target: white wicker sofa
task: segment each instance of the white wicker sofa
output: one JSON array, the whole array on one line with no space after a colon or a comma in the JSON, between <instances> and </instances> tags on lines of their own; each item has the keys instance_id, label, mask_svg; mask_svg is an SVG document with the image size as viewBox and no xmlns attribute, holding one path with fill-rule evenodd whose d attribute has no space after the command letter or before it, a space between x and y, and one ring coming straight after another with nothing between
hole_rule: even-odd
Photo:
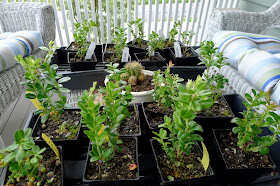
<instances>
[{"instance_id":1,"label":"white wicker sofa","mask_svg":"<svg viewBox=\"0 0 280 186\"><path fill-rule=\"evenodd\" d=\"M236 31L246 32L250 33L261 34L265 33L268 29L280 26L280 0L278 0L273 6L266 11L262 12L250 12L239 10L225 10L227 9L221 10L217 9L212 12L211 17L209 23L207 40L212 40L212 39L216 32L223 30ZM256 88L245 79L243 77L236 69L231 66L227 66L222 67L221 73L229 80L228 84L224 87L225 93L238 93L244 97L245 93L251 94L251 90ZM213 74L218 72L215 68L211 68L210 73Z\"/></svg>"},{"instance_id":2,"label":"white wicker sofa","mask_svg":"<svg viewBox=\"0 0 280 186\"><path fill-rule=\"evenodd\" d=\"M36 31L40 31L45 46L47 46L50 41L55 39L55 23L54 12L52 6L45 4L34 2L10 3L4 3L0 2L0 33L9 32L15 32L23 30ZM23 91L23 87L20 83L24 77L24 70L18 63L12 67L4 71L0 72L0 116L5 111L12 101L18 97ZM43 50L38 50L31 54L36 58L44 58L46 54Z\"/></svg>"}]
</instances>

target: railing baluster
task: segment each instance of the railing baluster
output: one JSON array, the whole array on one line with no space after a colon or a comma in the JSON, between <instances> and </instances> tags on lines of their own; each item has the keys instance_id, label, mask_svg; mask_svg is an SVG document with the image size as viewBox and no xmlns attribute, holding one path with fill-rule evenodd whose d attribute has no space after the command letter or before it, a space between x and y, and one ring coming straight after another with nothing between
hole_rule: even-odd
<instances>
[{"instance_id":1,"label":"railing baluster","mask_svg":"<svg viewBox=\"0 0 280 186\"><path fill-rule=\"evenodd\" d=\"M114 8L113 6L114 10L113 8L114 16L114 31L116 26L117 27L118 26L117 19L117 0L114 0L113 2L114 4Z\"/></svg>"},{"instance_id":2,"label":"railing baluster","mask_svg":"<svg viewBox=\"0 0 280 186\"><path fill-rule=\"evenodd\" d=\"M222 7L220 8L226 8L226 2L227 1L223 0Z\"/></svg>"},{"instance_id":3,"label":"railing baluster","mask_svg":"<svg viewBox=\"0 0 280 186\"><path fill-rule=\"evenodd\" d=\"M88 12L87 0L83 0L83 6L84 10L85 18L88 22L89 19ZM89 31L88 34L88 41L91 41L91 37Z\"/></svg>"},{"instance_id":4,"label":"railing baluster","mask_svg":"<svg viewBox=\"0 0 280 186\"><path fill-rule=\"evenodd\" d=\"M233 7L233 8L237 8L239 3L239 0L235 0Z\"/></svg>"},{"instance_id":5,"label":"railing baluster","mask_svg":"<svg viewBox=\"0 0 280 186\"><path fill-rule=\"evenodd\" d=\"M178 40L180 40L182 30L184 21L184 17L185 9L186 1L184 0L181 2L183 3L181 11L181 18L180 19L181 25L179 29Z\"/></svg>"},{"instance_id":6,"label":"railing baluster","mask_svg":"<svg viewBox=\"0 0 280 186\"><path fill-rule=\"evenodd\" d=\"M60 42L60 46L64 46L63 40L62 38L61 29L57 13L57 6L55 0L52 0L52 6L54 10L56 24L57 30L59 37Z\"/></svg>"},{"instance_id":7,"label":"railing baluster","mask_svg":"<svg viewBox=\"0 0 280 186\"><path fill-rule=\"evenodd\" d=\"M131 22L131 0L129 0L127 2L127 6L128 9L127 12L128 10L127 14L128 12L127 19L127 23ZM129 28L128 29L128 38L127 36L129 42L130 40L131 42L131 32Z\"/></svg>"},{"instance_id":8,"label":"railing baluster","mask_svg":"<svg viewBox=\"0 0 280 186\"><path fill-rule=\"evenodd\" d=\"M138 17L138 1L137 0L133 3L135 3L134 14L135 12L134 19L135 21ZM134 27L135 33L137 31L137 27L135 24L135 29Z\"/></svg>"},{"instance_id":9,"label":"railing baluster","mask_svg":"<svg viewBox=\"0 0 280 186\"><path fill-rule=\"evenodd\" d=\"M165 17L166 13L165 15L166 5L166 0L163 0L162 3L162 7L164 8L162 8L161 23L161 29L160 29L162 33L164 33L164 29Z\"/></svg>"},{"instance_id":10,"label":"railing baluster","mask_svg":"<svg viewBox=\"0 0 280 186\"><path fill-rule=\"evenodd\" d=\"M124 0L121 0L120 7L121 5L121 27L124 27Z\"/></svg>"},{"instance_id":11,"label":"railing baluster","mask_svg":"<svg viewBox=\"0 0 280 186\"><path fill-rule=\"evenodd\" d=\"M148 34L147 32L148 35L148 39L151 32L151 28L152 16L152 0L149 0L148 5L149 5L149 9L148 22Z\"/></svg>"},{"instance_id":12,"label":"railing baluster","mask_svg":"<svg viewBox=\"0 0 280 186\"><path fill-rule=\"evenodd\" d=\"M197 32L196 28L195 30L195 25L197 17L196 18L198 10L199 2L198 0L195 1L195 6L193 11L192 22L192 26L191 27L194 32ZM194 41L193 43L191 38L190 40L190 44L191 42L193 46L194 45Z\"/></svg>"},{"instance_id":13,"label":"railing baluster","mask_svg":"<svg viewBox=\"0 0 280 186\"><path fill-rule=\"evenodd\" d=\"M168 35L170 27L171 21L172 9L173 1L171 0L169 0L169 5L168 18L167 25L166 36L164 37L168 38L169 36Z\"/></svg>"},{"instance_id":14,"label":"railing baluster","mask_svg":"<svg viewBox=\"0 0 280 186\"><path fill-rule=\"evenodd\" d=\"M175 4L176 2L175 6L174 15L174 22L176 22L178 17L179 1L180 0L176 0ZM184 1L186 0L182 0Z\"/></svg>"},{"instance_id":15,"label":"railing baluster","mask_svg":"<svg viewBox=\"0 0 280 186\"><path fill-rule=\"evenodd\" d=\"M194 42L194 46L198 45L196 44L201 42L200 41L200 40L198 41L197 39L201 29L201 21L203 17L203 11L205 3L205 0L201 0L200 3L199 15L198 20L197 27L196 31L197 29L195 36Z\"/></svg>"},{"instance_id":16,"label":"railing baluster","mask_svg":"<svg viewBox=\"0 0 280 186\"><path fill-rule=\"evenodd\" d=\"M74 32L75 34L74 20L73 16L72 1L70 0L67 1L68 6L69 16L71 24L73 34Z\"/></svg>"},{"instance_id":17,"label":"railing baluster","mask_svg":"<svg viewBox=\"0 0 280 186\"><path fill-rule=\"evenodd\" d=\"M81 22L81 16L80 5L79 0L75 0L76 13L78 18L78 22L82 23Z\"/></svg>"},{"instance_id":18,"label":"railing baluster","mask_svg":"<svg viewBox=\"0 0 280 186\"><path fill-rule=\"evenodd\" d=\"M95 23L96 22L96 18L95 7L95 1L93 0L91 0L91 5L92 19ZM94 35L95 41L97 44L98 39L97 41L98 37L97 39L98 34L97 31L97 27L94 27Z\"/></svg>"},{"instance_id":19,"label":"railing baluster","mask_svg":"<svg viewBox=\"0 0 280 186\"><path fill-rule=\"evenodd\" d=\"M60 0L60 4L62 15L64 27L67 41L67 45L71 44L70 43L69 33L68 28L66 17L65 9L64 2L63 0Z\"/></svg>"},{"instance_id":20,"label":"railing baluster","mask_svg":"<svg viewBox=\"0 0 280 186\"><path fill-rule=\"evenodd\" d=\"M102 12L103 14L102 7L102 0L98 0L99 10L99 14L100 24L101 38L102 43L105 43L104 34L104 28L103 22L103 18L102 14L103 16Z\"/></svg>"},{"instance_id":21,"label":"railing baluster","mask_svg":"<svg viewBox=\"0 0 280 186\"><path fill-rule=\"evenodd\" d=\"M109 0L106 0L106 10L107 24L107 43L111 43L111 33L110 18L110 11L109 7L110 9L109 4Z\"/></svg>"},{"instance_id":22,"label":"railing baluster","mask_svg":"<svg viewBox=\"0 0 280 186\"><path fill-rule=\"evenodd\" d=\"M191 10L193 2L192 0L189 0L188 5L188 14L186 18L186 25L185 29L186 31L190 30L189 27L190 20Z\"/></svg>"},{"instance_id":23,"label":"railing baluster","mask_svg":"<svg viewBox=\"0 0 280 186\"><path fill-rule=\"evenodd\" d=\"M203 28L202 32L203 34L206 28L206 30L209 28L206 26L208 23L208 19L210 16L211 12L212 12L214 7L217 6L216 1L218 0L214 0L211 5L210 1L209 3L209 7L207 8L208 12L207 12L205 21L203 25L204 25ZM206 39L207 36L207 31L206 33L206 34L204 34L201 40L202 40L202 41Z\"/></svg>"},{"instance_id":24,"label":"railing baluster","mask_svg":"<svg viewBox=\"0 0 280 186\"><path fill-rule=\"evenodd\" d=\"M144 31L145 23L145 2L146 4L145 0L142 0L142 15L143 25L143 29Z\"/></svg>"},{"instance_id":25,"label":"railing baluster","mask_svg":"<svg viewBox=\"0 0 280 186\"><path fill-rule=\"evenodd\" d=\"M154 26L154 31L157 32L158 18L159 4L159 0L156 0L156 5L155 3L156 9L155 13Z\"/></svg>"}]
</instances>

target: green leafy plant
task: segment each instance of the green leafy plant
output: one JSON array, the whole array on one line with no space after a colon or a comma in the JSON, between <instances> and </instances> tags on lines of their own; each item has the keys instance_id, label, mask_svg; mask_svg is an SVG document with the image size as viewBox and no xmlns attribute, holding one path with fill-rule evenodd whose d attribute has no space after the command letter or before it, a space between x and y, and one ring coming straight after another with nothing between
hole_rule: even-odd
<instances>
[{"instance_id":1,"label":"green leafy plant","mask_svg":"<svg viewBox=\"0 0 280 186\"><path fill-rule=\"evenodd\" d=\"M167 69L163 72L161 70L157 70L154 75L153 80L152 80L155 87L154 90L153 97L154 99L159 105L163 110L167 110L171 109L174 103L173 102L173 98L178 96L179 92L177 88L180 84L180 82L181 82L185 81L177 75L179 74L172 74L170 73L170 69L173 65L171 61L170 61L168 67L167 65Z\"/></svg>"},{"instance_id":2,"label":"green leafy plant","mask_svg":"<svg viewBox=\"0 0 280 186\"><path fill-rule=\"evenodd\" d=\"M223 89L225 83L229 81L221 74L221 69L223 66L229 64L225 62L226 57L224 57L222 52L217 52L218 48L215 45L213 41L206 41L202 42L201 43L201 50L200 55L203 56L202 62L197 65L204 64L205 64L207 69L205 74L204 72L204 76L208 85L208 89L212 91L213 93L212 98L216 101L222 94L222 87ZM210 67L211 67L214 66L218 68L219 72L219 73L210 76L209 71Z\"/></svg>"},{"instance_id":3,"label":"green leafy plant","mask_svg":"<svg viewBox=\"0 0 280 186\"><path fill-rule=\"evenodd\" d=\"M122 57L122 53L126 45L127 39L127 37L126 28L121 28L123 27L119 26L115 28L114 36L113 40L115 51L116 61L120 61Z\"/></svg>"},{"instance_id":4,"label":"green leafy plant","mask_svg":"<svg viewBox=\"0 0 280 186\"><path fill-rule=\"evenodd\" d=\"M214 102L210 96L212 92L206 89L207 85L199 75L195 81L189 80L188 81L185 88L182 84L178 86L179 91L178 96L174 96L173 99L175 105L174 110L173 117L173 121L170 117L166 116L164 118L165 124L159 125L160 129L159 133L155 132L153 133L158 137L154 137L162 146L162 147L165 152L170 158L173 163L173 167L175 178L176 179L177 172L177 168L181 166L186 168L186 165L182 164L182 158L187 155L190 155L192 148L196 141L203 141L203 138L196 132L203 132L202 127L194 121L193 121L196 116L196 113L204 109L212 106ZM170 133L168 137L167 133L167 129L168 129Z\"/></svg>"},{"instance_id":5,"label":"green leafy plant","mask_svg":"<svg viewBox=\"0 0 280 186\"><path fill-rule=\"evenodd\" d=\"M131 85L135 85L139 82L140 82L144 81L145 77L145 74L141 71L145 68L138 62L128 62L130 63L126 63L124 67L126 70L126 72L122 74L121 75L121 79L127 82Z\"/></svg>"},{"instance_id":6,"label":"green leafy plant","mask_svg":"<svg viewBox=\"0 0 280 186\"><path fill-rule=\"evenodd\" d=\"M43 114L40 122L45 123L49 117L54 118L60 125L60 116L64 111L64 107L70 107L72 106L66 103L66 97L62 95L62 92L69 92L70 90L63 87L62 83L69 81L71 77L64 77L60 74L57 74L58 65L54 64L50 66L52 56L55 54L54 50L58 48L53 45L54 41L49 42L49 48L41 47L42 50L48 51L48 53L41 65L40 63L41 59L39 58L35 60L33 56L28 57L24 58L20 55L14 58L24 67L26 71L25 76L25 80L22 84L26 85L26 91L28 91L25 96L28 99L38 99L43 109L38 109L35 113L36 115ZM58 94L59 98L58 102L51 99L54 94Z\"/></svg>"},{"instance_id":7,"label":"green leafy plant","mask_svg":"<svg viewBox=\"0 0 280 186\"><path fill-rule=\"evenodd\" d=\"M40 155L47 149L45 148L40 149L34 142L32 136L31 138L32 129L29 128L24 131L21 129L15 132L15 141L11 145L6 148L0 150L0 167L4 167L8 166L11 173L8 178L6 185L13 184L20 182L20 179L27 179L28 184L32 185L37 182L37 186L41 184L40 180L42 173L46 173L46 168L40 162L44 156Z\"/></svg>"},{"instance_id":8,"label":"green leafy plant","mask_svg":"<svg viewBox=\"0 0 280 186\"><path fill-rule=\"evenodd\" d=\"M174 45L175 39L176 35L177 37L179 27L181 26L181 22L179 21L175 22L174 21L173 28L169 31L169 35L167 41L166 39L166 43L165 47L167 48Z\"/></svg>"},{"instance_id":9,"label":"green leafy plant","mask_svg":"<svg viewBox=\"0 0 280 186\"><path fill-rule=\"evenodd\" d=\"M161 49L159 50L163 49L164 43L163 39L161 38L159 34L153 31L152 30L152 34L150 34L149 39L148 46L149 44L148 52L150 60L152 60L153 55L154 57L154 51L155 53L156 49Z\"/></svg>"},{"instance_id":10,"label":"green leafy plant","mask_svg":"<svg viewBox=\"0 0 280 186\"><path fill-rule=\"evenodd\" d=\"M188 56L188 52L190 48L190 41L195 34L192 30L190 31L185 31L181 33L182 41L183 44L185 45L182 56Z\"/></svg>"},{"instance_id":11,"label":"green leafy plant","mask_svg":"<svg viewBox=\"0 0 280 186\"><path fill-rule=\"evenodd\" d=\"M122 150L118 145L123 143L118 138L119 134L117 130L121 123L125 118L130 116L127 106L133 97L131 93L131 86L129 85L127 86L125 81L121 81L120 75L125 72L125 69L121 70L117 69L118 64L112 65L112 62L108 67L107 71L112 75L107 77L111 79L106 83L106 87L100 87L98 91L104 95L103 99L104 103L104 107L100 110L100 103L94 103L95 97L94 93L96 86L96 81L90 89L90 92L84 91L81 97L77 97L78 105L81 109L81 114L83 118L81 122L86 125L89 130L85 131L85 133L91 141L92 147L90 154L91 157L90 162L97 162L99 166L99 176L101 176L101 167L102 163L109 161L113 158L116 150L120 151ZM124 94L122 94L122 90L126 90Z\"/></svg>"},{"instance_id":12,"label":"green leafy plant","mask_svg":"<svg viewBox=\"0 0 280 186\"><path fill-rule=\"evenodd\" d=\"M141 47L142 42L144 38L143 23L142 19L138 18L136 18L136 20L129 22L129 24L128 25L134 38L132 41L132 43L134 46L136 41L139 47L140 45ZM134 28L134 27L136 27L135 31Z\"/></svg>"},{"instance_id":13,"label":"green leafy plant","mask_svg":"<svg viewBox=\"0 0 280 186\"><path fill-rule=\"evenodd\" d=\"M74 41L77 48L77 52L75 57L78 57L79 59L79 60L83 61L88 49L90 43L86 42L88 41L88 33L93 31L93 27L96 26L97 26L97 24L91 20L87 21L85 18L82 23L76 22L78 23L74 23L75 29L75 33L73 34L74 38Z\"/></svg>"},{"instance_id":14,"label":"green leafy plant","mask_svg":"<svg viewBox=\"0 0 280 186\"><path fill-rule=\"evenodd\" d=\"M236 123L238 126L232 129L233 133L238 134L238 141L237 145L245 151L259 152L264 155L269 153L268 147L274 144L277 140L277 135L280 135L280 116L274 112L278 106L274 103L271 102L270 93L261 92L257 94L255 90L252 88L253 98L250 94L246 93L245 96L248 102L244 101L243 103L247 109L242 112L244 118L242 119L236 117L231 120L232 123ZM272 135L258 136L262 131L261 127L268 127L274 134ZM261 113L256 112L261 105L266 109Z\"/></svg>"}]
</instances>

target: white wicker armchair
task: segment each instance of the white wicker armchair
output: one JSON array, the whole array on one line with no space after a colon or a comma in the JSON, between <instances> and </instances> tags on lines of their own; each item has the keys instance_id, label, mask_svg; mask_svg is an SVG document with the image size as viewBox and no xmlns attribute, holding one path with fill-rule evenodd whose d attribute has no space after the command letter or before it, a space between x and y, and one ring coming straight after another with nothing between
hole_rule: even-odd
<instances>
[{"instance_id":1,"label":"white wicker armchair","mask_svg":"<svg viewBox=\"0 0 280 186\"><path fill-rule=\"evenodd\" d=\"M217 31L226 30L239 31L251 33L260 34L264 33L267 29L279 26L280 24L280 0L276 0L278 1L270 8L266 11L262 12L250 12L239 10L225 10L227 9L220 10L218 9L212 12L211 17L209 23L207 40L211 40ZM251 89L257 89L252 85L234 68L231 66L227 65L221 68L221 73L229 80L224 89L225 93L239 93L243 98L246 92L252 95ZM218 73L217 68L213 67L210 70L210 74L214 74ZM260 112L262 112L264 108L260 108ZM280 107L277 111L280 115Z\"/></svg>"},{"instance_id":2,"label":"white wicker armchair","mask_svg":"<svg viewBox=\"0 0 280 186\"><path fill-rule=\"evenodd\" d=\"M38 31L41 33L43 40L44 44L47 46L50 41L55 39L55 23L54 12L52 6L45 4L35 2L11 3L4 3L0 2L0 33L7 32L15 32L23 30ZM22 67L17 63L16 65L4 71L0 72L0 116L10 104L16 98L23 92L23 87L20 83L24 77L24 71ZM41 50L38 50L31 54L36 58L45 58L46 53Z\"/></svg>"}]
</instances>

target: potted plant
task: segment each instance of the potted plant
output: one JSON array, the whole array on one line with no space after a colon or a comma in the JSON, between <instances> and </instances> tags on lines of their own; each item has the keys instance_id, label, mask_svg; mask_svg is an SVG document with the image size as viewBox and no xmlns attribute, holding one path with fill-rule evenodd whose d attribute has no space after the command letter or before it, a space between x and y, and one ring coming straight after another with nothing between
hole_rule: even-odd
<instances>
[{"instance_id":1,"label":"potted plant","mask_svg":"<svg viewBox=\"0 0 280 186\"><path fill-rule=\"evenodd\" d=\"M131 33L133 36L134 37L132 41L130 41L127 45L129 46L130 50L130 55L132 58L132 60L136 60L134 53L138 53L145 52L148 47L148 41L144 40L143 22L141 18L136 18L136 20L129 22L128 26L130 29Z\"/></svg>"},{"instance_id":2,"label":"potted plant","mask_svg":"<svg viewBox=\"0 0 280 186\"><path fill-rule=\"evenodd\" d=\"M15 132L15 141L11 145L6 148L0 150L0 167L9 167L6 173L5 182L5 186L18 185L38 186L39 185L51 184L60 186L63 185L63 173L61 161L51 149L41 148L34 143L31 133L32 132L31 128L28 128L24 131L21 129Z\"/></svg>"},{"instance_id":3,"label":"potted plant","mask_svg":"<svg viewBox=\"0 0 280 186\"><path fill-rule=\"evenodd\" d=\"M204 129L208 131L206 132L211 132L211 128L216 128L225 127L224 122L229 122L234 116L233 112L232 112L230 107L222 96L224 84L229 81L220 73L212 75L209 74L209 68L216 68L219 73L222 67L227 64L224 57L222 52L217 52L218 48L217 49L212 41L201 42L201 50L200 54L203 58L199 64L203 64L206 65L206 69L203 75L207 83L207 87L212 93L212 98L215 102L213 106L198 113L198 117L197 118L201 124L206 124ZM211 122L211 124L208 123Z\"/></svg>"},{"instance_id":4,"label":"potted plant","mask_svg":"<svg viewBox=\"0 0 280 186\"><path fill-rule=\"evenodd\" d=\"M173 111L174 106L173 97L178 95L178 86L180 86L180 83L185 81L176 74L171 74L170 70L173 65L171 60L166 70L163 72L160 70L156 71L154 75L153 80L154 90L152 96L155 101L153 102L143 102L142 105L144 115L150 129L158 129L158 125L163 124L164 122L164 116L166 115L170 117L172 117Z\"/></svg>"},{"instance_id":5,"label":"potted plant","mask_svg":"<svg viewBox=\"0 0 280 186\"><path fill-rule=\"evenodd\" d=\"M126 62L122 61L121 62L124 49L126 47L127 37L126 28L124 28L120 26L116 27L115 28L115 29L113 41L114 44L103 44L103 49L104 47L102 58L104 63L107 64L112 63L118 63L121 65L118 67L122 68L125 63ZM130 60L129 58L128 60ZM130 59L130 56L129 57Z\"/></svg>"},{"instance_id":6,"label":"potted plant","mask_svg":"<svg viewBox=\"0 0 280 186\"><path fill-rule=\"evenodd\" d=\"M76 71L93 70L95 69L95 66L97 62L97 59L94 52L93 53L90 57L86 56L88 50L91 43L87 42L88 40L88 33L91 32L93 27L97 24L91 20L89 21L85 20L81 23L75 23L75 33L73 34L74 38L74 40L66 50L70 50L71 51L67 53L67 60L70 65L71 70L72 72Z\"/></svg>"},{"instance_id":7,"label":"potted plant","mask_svg":"<svg viewBox=\"0 0 280 186\"><path fill-rule=\"evenodd\" d=\"M125 72L120 76L121 80L125 81L129 84L131 85L131 93L133 96L133 103L137 103L153 101L153 97L152 96L154 87L152 83L153 75L154 77L154 72L148 70L144 70L144 68L139 62L133 61L128 63L127 63L122 70ZM106 86L106 84L109 80L106 76L104 83Z\"/></svg>"},{"instance_id":8,"label":"potted plant","mask_svg":"<svg viewBox=\"0 0 280 186\"><path fill-rule=\"evenodd\" d=\"M195 34L193 31L185 31L180 34L182 38L182 43L185 45L177 49L181 51L181 56L176 56L175 49L174 47L170 47L170 55L172 60L176 66L197 66L200 61L198 58L198 55L190 45L190 41ZM179 51L178 53L180 53Z\"/></svg>"},{"instance_id":9,"label":"potted plant","mask_svg":"<svg viewBox=\"0 0 280 186\"><path fill-rule=\"evenodd\" d=\"M52 45L55 43L52 40L49 44L49 48L41 47L41 49L47 51L48 53L44 61L40 63L41 59L34 60L32 56L24 58L21 56L16 57L16 60L23 66L26 71L25 76L25 80L22 84L26 85L26 91L28 91L25 96L28 99L37 99L40 104L40 109L36 110L34 115L41 115L36 122L34 126L33 131L33 136L35 140L40 140L40 142L44 142L42 139L41 134L44 133L55 142L61 143L59 140L71 139L76 140L80 129L80 121L81 117L77 109L64 109L72 106L66 103L66 97L62 94L71 91L68 89L63 87L62 83L69 81L71 77L64 77L60 74L57 74L57 70L58 66L56 64L50 65L51 59L54 54L54 52L57 47ZM52 99L53 94L57 94L59 99L57 100Z\"/></svg>"},{"instance_id":10,"label":"potted plant","mask_svg":"<svg viewBox=\"0 0 280 186\"><path fill-rule=\"evenodd\" d=\"M272 103L269 93L261 92L257 94L255 90L252 88L253 97L247 93L245 95L246 101L243 102L247 110L242 111L243 118L235 118L230 121L238 126L232 128L232 130L213 130L214 133L218 149L222 156L224 169L226 174L234 175L239 177L243 175L250 175L250 179L254 179L262 174L269 174L276 168L274 163L268 154L269 154L269 147L278 142L277 137L280 133L280 126L279 122L280 116L274 112L278 106L274 103ZM267 127L274 133L271 135L262 135L262 127ZM261 107L265 108L262 113L256 112Z\"/></svg>"},{"instance_id":11,"label":"potted plant","mask_svg":"<svg viewBox=\"0 0 280 186\"><path fill-rule=\"evenodd\" d=\"M150 34L148 45L149 46L148 51L148 53L142 52L144 53L135 53L135 56L140 63L144 66L146 67L149 66L164 66L165 63L165 59L157 52L155 52L157 48L158 49L162 49L164 44L163 41L163 40L160 36L159 38L159 34L153 31L152 30L152 34Z\"/></svg>"},{"instance_id":12,"label":"potted plant","mask_svg":"<svg viewBox=\"0 0 280 186\"><path fill-rule=\"evenodd\" d=\"M214 101L210 96L211 92L206 89L207 84L199 76L195 81L189 80L184 88L183 84L179 86L179 91L178 96L172 97L174 102L174 112L172 117L164 116L164 122L166 123L160 125L160 132L153 132L156 135L155 140L151 140L152 145L156 159L158 168L162 179L162 183L167 184L182 184L186 182L194 182L197 180L213 175L211 167L206 170L205 171L202 164L199 160L202 154L196 144L196 141L203 141L203 138L196 132L203 132L202 126L194 121L197 112L198 112L213 105ZM196 178L194 181L193 178Z\"/></svg>"},{"instance_id":13,"label":"potted plant","mask_svg":"<svg viewBox=\"0 0 280 186\"><path fill-rule=\"evenodd\" d=\"M77 98L79 107L81 108L81 113L83 117L82 123L86 125L88 129L85 133L91 141L90 144L88 156L86 162L83 181L86 182L100 182L116 180L131 181L139 179L139 167L135 170L131 170L130 167L133 164L138 165L137 138L125 138L119 139L118 127L127 116L129 114L126 108L122 103L124 101L132 98L129 94L130 85L124 88L129 92L124 97L121 93L124 87L120 81L113 83L113 81L108 81L105 88L100 89L100 92L104 93L104 102L105 106L100 110L100 103L94 103L95 97L93 93L95 91L96 81L87 93L86 89L81 96Z\"/></svg>"}]
</instances>

